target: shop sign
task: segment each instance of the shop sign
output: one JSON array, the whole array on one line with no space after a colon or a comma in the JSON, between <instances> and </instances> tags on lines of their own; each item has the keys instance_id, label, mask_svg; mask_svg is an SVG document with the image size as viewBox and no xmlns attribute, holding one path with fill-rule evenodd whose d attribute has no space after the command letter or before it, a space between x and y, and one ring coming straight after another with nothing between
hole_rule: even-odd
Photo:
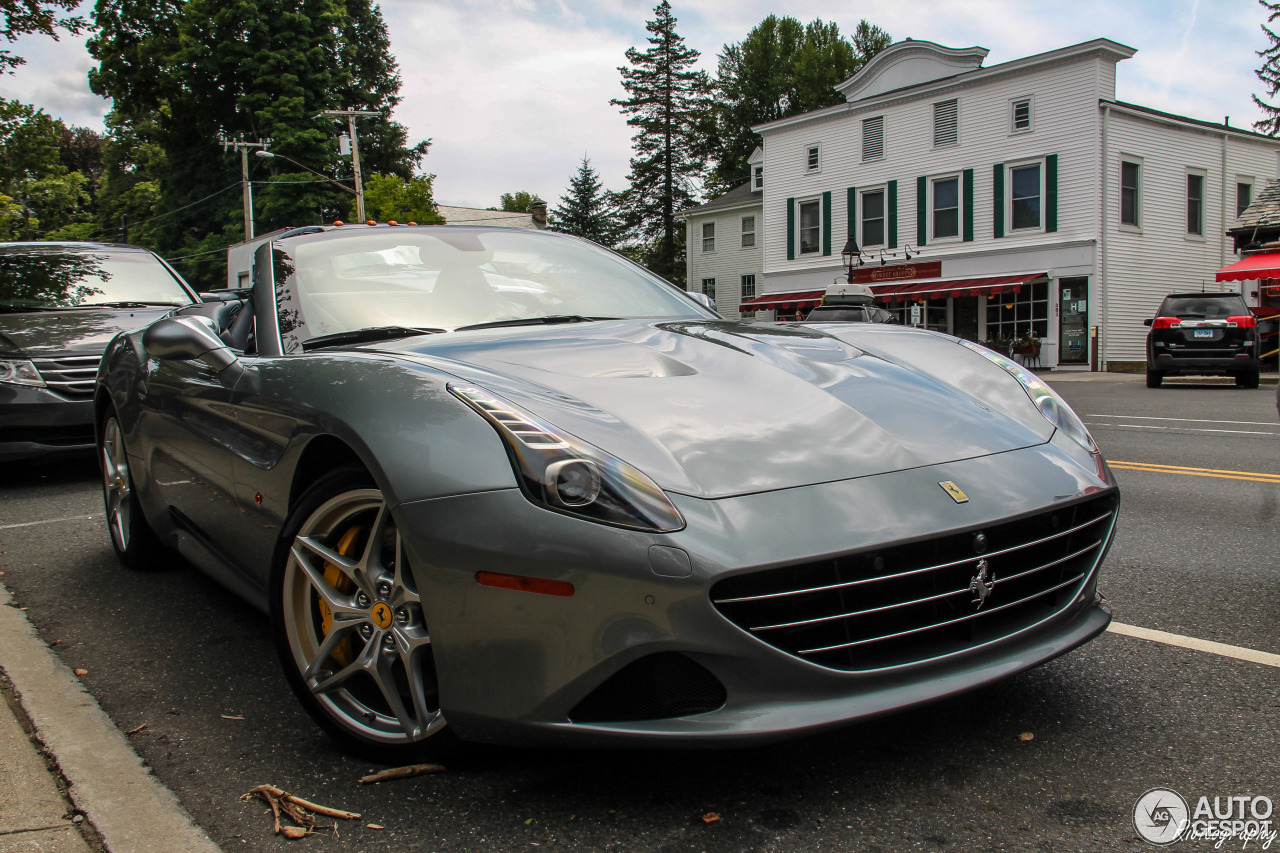
<instances>
[{"instance_id":1,"label":"shop sign","mask_svg":"<svg viewBox=\"0 0 1280 853\"><path fill-rule=\"evenodd\" d=\"M937 262L902 264L859 268L854 271L854 283L879 284L941 277L941 261Z\"/></svg>"}]
</instances>

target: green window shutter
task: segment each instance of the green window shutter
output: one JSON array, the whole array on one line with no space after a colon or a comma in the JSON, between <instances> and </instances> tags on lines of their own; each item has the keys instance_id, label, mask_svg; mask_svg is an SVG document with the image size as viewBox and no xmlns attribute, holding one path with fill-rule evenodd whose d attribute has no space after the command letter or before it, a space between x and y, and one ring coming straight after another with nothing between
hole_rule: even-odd
<instances>
[{"instance_id":1,"label":"green window shutter","mask_svg":"<svg viewBox=\"0 0 1280 853\"><path fill-rule=\"evenodd\" d=\"M1001 239L1004 235L1004 163L998 163L993 166L993 236Z\"/></svg>"},{"instance_id":2,"label":"green window shutter","mask_svg":"<svg viewBox=\"0 0 1280 853\"><path fill-rule=\"evenodd\" d=\"M925 176L917 177L917 246L926 246L927 228L927 180Z\"/></svg>"},{"instance_id":3,"label":"green window shutter","mask_svg":"<svg viewBox=\"0 0 1280 853\"><path fill-rule=\"evenodd\" d=\"M898 248L898 204L897 181L892 179L888 184L887 200L886 201L887 207L888 231L887 236L889 248Z\"/></svg>"},{"instance_id":4,"label":"green window shutter","mask_svg":"<svg viewBox=\"0 0 1280 853\"><path fill-rule=\"evenodd\" d=\"M1045 226L1047 232L1056 232L1058 228L1058 154L1046 156L1046 173Z\"/></svg>"},{"instance_id":5,"label":"green window shutter","mask_svg":"<svg viewBox=\"0 0 1280 853\"><path fill-rule=\"evenodd\" d=\"M974 240L974 204L973 200L974 184L974 171L966 168L963 172L964 209L963 216L963 241L969 242Z\"/></svg>"},{"instance_id":6,"label":"green window shutter","mask_svg":"<svg viewBox=\"0 0 1280 853\"><path fill-rule=\"evenodd\" d=\"M825 191L822 197L823 235L823 256L830 256L832 253L831 241L832 235L832 193L829 191Z\"/></svg>"},{"instance_id":7,"label":"green window shutter","mask_svg":"<svg viewBox=\"0 0 1280 853\"><path fill-rule=\"evenodd\" d=\"M857 195L855 186L847 188L847 232L849 237L856 240L857 230L857 210L856 203Z\"/></svg>"},{"instance_id":8,"label":"green window shutter","mask_svg":"<svg viewBox=\"0 0 1280 853\"><path fill-rule=\"evenodd\" d=\"M787 244L787 260L795 260L795 198L787 198L787 230L786 234Z\"/></svg>"}]
</instances>

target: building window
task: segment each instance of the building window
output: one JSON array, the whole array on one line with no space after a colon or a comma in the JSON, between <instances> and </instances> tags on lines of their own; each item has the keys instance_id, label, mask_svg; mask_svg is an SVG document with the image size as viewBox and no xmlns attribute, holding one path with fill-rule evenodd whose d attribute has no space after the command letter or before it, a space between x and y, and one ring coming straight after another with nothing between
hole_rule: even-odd
<instances>
[{"instance_id":1,"label":"building window","mask_svg":"<svg viewBox=\"0 0 1280 853\"><path fill-rule=\"evenodd\" d=\"M715 223L704 223L702 226L702 251L709 253L715 251Z\"/></svg>"},{"instance_id":2,"label":"building window","mask_svg":"<svg viewBox=\"0 0 1280 853\"><path fill-rule=\"evenodd\" d=\"M958 102L956 99L934 104L934 146L952 145L958 142L958 129L957 122Z\"/></svg>"},{"instance_id":3,"label":"building window","mask_svg":"<svg viewBox=\"0 0 1280 853\"><path fill-rule=\"evenodd\" d=\"M885 244L885 190L874 190L861 193L861 225L862 243L864 247L881 246Z\"/></svg>"},{"instance_id":4,"label":"building window","mask_svg":"<svg viewBox=\"0 0 1280 853\"><path fill-rule=\"evenodd\" d=\"M741 247L746 248L755 246L755 215L741 216Z\"/></svg>"},{"instance_id":5,"label":"building window","mask_svg":"<svg viewBox=\"0 0 1280 853\"><path fill-rule=\"evenodd\" d=\"M1030 335L1043 339L1048 336L1048 285L1045 281L1023 286L1019 293L996 294L986 300L987 308L987 318L986 333L988 341L1010 341Z\"/></svg>"},{"instance_id":6,"label":"building window","mask_svg":"<svg viewBox=\"0 0 1280 853\"><path fill-rule=\"evenodd\" d=\"M756 294L755 285L755 275L741 275L741 300L754 298Z\"/></svg>"},{"instance_id":7,"label":"building window","mask_svg":"<svg viewBox=\"0 0 1280 853\"><path fill-rule=\"evenodd\" d=\"M806 254L817 253L821 251L821 215L820 200L816 200L800 202L798 206L799 210L799 254Z\"/></svg>"},{"instance_id":8,"label":"building window","mask_svg":"<svg viewBox=\"0 0 1280 853\"><path fill-rule=\"evenodd\" d=\"M1236 216L1240 217L1252 202L1252 183L1238 182L1236 189Z\"/></svg>"},{"instance_id":9,"label":"building window","mask_svg":"<svg viewBox=\"0 0 1280 853\"><path fill-rule=\"evenodd\" d=\"M932 184L932 235L934 239L959 237L959 214L960 200L959 177L953 176L945 178L933 179Z\"/></svg>"},{"instance_id":10,"label":"building window","mask_svg":"<svg viewBox=\"0 0 1280 853\"><path fill-rule=\"evenodd\" d=\"M820 150L818 145L808 146L806 158L806 168L808 172L815 172L819 171L820 163Z\"/></svg>"},{"instance_id":11,"label":"building window","mask_svg":"<svg viewBox=\"0 0 1280 853\"><path fill-rule=\"evenodd\" d=\"M1012 131L1016 133L1028 131L1031 129L1031 100L1028 98L1013 101L1011 118L1012 124Z\"/></svg>"},{"instance_id":12,"label":"building window","mask_svg":"<svg viewBox=\"0 0 1280 853\"><path fill-rule=\"evenodd\" d=\"M763 189L763 165L755 165L753 168L753 189Z\"/></svg>"},{"instance_id":13,"label":"building window","mask_svg":"<svg viewBox=\"0 0 1280 853\"><path fill-rule=\"evenodd\" d=\"M703 278L701 281L701 292L714 301L715 299L715 278Z\"/></svg>"},{"instance_id":14,"label":"building window","mask_svg":"<svg viewBox=\"0 0 1280 853\"><path fill-rule=\"evenodd\" d=\"M1187 234L1192 235L1203 236L1204 230L1204 186L1205 176L1201 174L1187 174Z\"/></svg>"},{"instance_id":15,"label":"building window","mask_svg":"<svg viewBox=\"0 0 1280 853\"><path fill-rule=\"evenodd\" d=\"M1138 227L1140 223L1139 215L1140 209L1140 164L1126 161L1121 163L1120 196L1120 224Z\"/></svg>"},{"instance_id":16,"label":"building window","mask_svg":"<svg viewBox=\"0 0 1280 853\"><path fill-rule=\"evenodd\" d=\"M883 158L884 154L884 135L883 116L863 120L862 127L862 160L865 161Z\"/></svg>"},{"instance_id":17,"label":"building window","mask_svg":"<svg viewBox=\"0 0 1280 853\"><path fill-rule=\"evenodd\" d=\"M1029 165L1010 167L1010 193L1011 223L1012 229L1037 229L1041 227L1042 167L1039 163Z\"/></svg>"}]
</instances>

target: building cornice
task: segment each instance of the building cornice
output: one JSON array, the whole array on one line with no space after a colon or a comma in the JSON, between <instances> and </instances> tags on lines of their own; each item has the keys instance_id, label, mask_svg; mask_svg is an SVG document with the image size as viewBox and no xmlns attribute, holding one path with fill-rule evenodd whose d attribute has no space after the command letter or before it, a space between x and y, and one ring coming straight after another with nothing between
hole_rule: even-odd
<instances>
[{"instance_id":1,"label":"building cornice","mask_svg":"<svg viewBox=\"0 0 1280 853\"><path fill-rule=\"evenodd\" d=\"M1108 39L1096 39L1091 41L932 81L887 92L862 100L837 105L806 113L753 126L750 130L760 134L838 118L853 114L879 111L899 103L934 96L949 89L957 89L970 87L1004 77L1017 76L1093 56L1108 56L1117 61L1133 56L1137 50Z\"/></svg>"}]
</instances>

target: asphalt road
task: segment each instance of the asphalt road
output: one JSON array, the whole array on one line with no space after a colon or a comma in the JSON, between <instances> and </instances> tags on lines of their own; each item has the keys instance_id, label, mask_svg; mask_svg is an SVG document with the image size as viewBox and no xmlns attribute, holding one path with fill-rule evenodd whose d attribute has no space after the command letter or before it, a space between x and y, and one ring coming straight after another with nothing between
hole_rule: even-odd
<instances>
[{"instance_id":1,"label":"asphalt road","mask_svg":"<svg viewBox=\"0 0 1280 853\"><path fill-rule=\"evenodd\" d=\"M1171 787L1187 798L1265 795L1280 802L1280 668L1111 633L1056 661L982 691L821 736L765 748L711 752L592 752L473 748L451 761L445 773L371 786L357 784L373 766L337 752L297 707L279 671L265 619L186 565L141 574L120 569L108 544L93 459L0 469L0 577L67 665L88 671L83 680L122 731L145 725L130 741L224 850L283 850L262 804L240 802L241 793L270 782L317 802L362 813L362 820L341 825L339 838L315 837L296 843L311 851L631 850L696 851L1104 850L1147 849L1131 823L1135 800L1152 787ZM1100 583L1120 622L1280 654L1280 433L1273 390L1204 386L1145 389L1140 377L1106 377L1084 381L1051 381L1083 417L1115 466L1123 494L1120 528ZM1181 474L1158 466L1205 469ZM1204 842L1173 849L1213 849Z\"/></svg>"}]
</instances>

